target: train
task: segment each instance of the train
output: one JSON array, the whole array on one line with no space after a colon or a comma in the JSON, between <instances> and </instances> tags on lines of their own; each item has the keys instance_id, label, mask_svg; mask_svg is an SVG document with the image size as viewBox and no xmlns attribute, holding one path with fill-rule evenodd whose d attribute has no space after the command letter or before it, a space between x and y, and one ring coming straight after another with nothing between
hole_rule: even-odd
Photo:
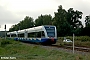
<instances>
[{"instance_id":1,"label":"train","mask_svg":"<svg viewBox=\"0 0 90 60\"><path fill-rule=\"evenodd\" d=\"M10 32L7 33L7 37L13 39L17 41L30 42L35 43L48 44L55 44L57 40L57 31L56 26L50 25L41 25L43 26L39 26L26 29L16 31Z\"/></svg>"}]
</instances>

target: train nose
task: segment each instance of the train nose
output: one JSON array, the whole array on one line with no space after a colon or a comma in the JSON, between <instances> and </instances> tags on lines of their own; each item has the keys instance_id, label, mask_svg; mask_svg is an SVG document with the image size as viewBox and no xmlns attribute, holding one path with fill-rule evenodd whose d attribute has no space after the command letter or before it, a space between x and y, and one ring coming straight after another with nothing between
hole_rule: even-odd
<instances>
[{"instance_id":1,"label":"train nose","mask_svg":"<svg viewBox=\"0 0 90 60\"><path fill-rule=\"evenodd\" d=\"M54 42L54 38L50 38L52 39L50 40Z\"/></svg>"}]
</instances>

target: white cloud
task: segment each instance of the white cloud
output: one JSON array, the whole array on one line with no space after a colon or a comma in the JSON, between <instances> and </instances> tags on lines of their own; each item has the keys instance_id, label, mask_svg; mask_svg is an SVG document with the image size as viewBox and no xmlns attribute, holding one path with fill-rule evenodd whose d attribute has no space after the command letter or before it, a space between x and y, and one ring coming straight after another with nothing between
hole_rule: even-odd
<instances>
[{"instance_id":1,"label":"white cloud","mask_svg":"<svg viewBox=\"0 0 90 60\"><path fill-rule=\"evenodd\" d=\"M12 28L10 27L14 24L6 24L6 31L9 31L9 28ZM0 31L5 31L5 24L2 24L0 28Z\"/></svg>"},{"instance_id":2,"label":"white cloud","mask_svg":"<svg viewBox=\"0 0 90 60\"><path fill-rule=\"evenodd\" d=\"M0 25L4 26L2 25L6 24L10 25L9 26L13 24L15 24L24 19L25 16L29 16L34 18L35 19L42 14L51 14L53 17L54 13L55 12L56 12L58 8L59 5L62 5L63 8L67 10L70 8L74 8L74 10L78 10L82 12L83 12L83 17L82 21L84 22L84 19L86 15L89 15L90 8L89 7L90 1L88 0L0 0ZM9 28L10 27L6 28L9 29Z\"/></svg>"},{"instance_id":3,"label":"white cloud","mask_svg":"<svg viewBox=\"0 0 90 60\"><path fill-rule=\"evenodd\" d=\"M16 23L18 21L15 19L20 19L17 15L12 12L5 9L1 6L0 7L0 24L4 24L11 23Z\"/></svg>"},{"instance_id":4,"label":"white cloud","mask_svg":"<svg viewBox=\"0 0 90 60\"><path fill-rule=\"evenodd\" d=\"M37 10L44 10L44 9L47 9L47 8L50 9L52 8L55 7L56 4L55 4L55 2L52 1L52 0L3 0L2 3L1 3L3 6L7 7L7 9L11 10L11 11L37 11ZM3 1L5 1L5 3ZM4 4L3 3L4 3Z\"/></svg>"}]
</instances>

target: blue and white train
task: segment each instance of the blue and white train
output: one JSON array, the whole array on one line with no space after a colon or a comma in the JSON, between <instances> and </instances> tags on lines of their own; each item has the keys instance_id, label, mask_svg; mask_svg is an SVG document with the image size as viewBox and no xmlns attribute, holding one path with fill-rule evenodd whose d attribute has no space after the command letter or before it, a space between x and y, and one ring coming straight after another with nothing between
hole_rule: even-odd
<instances>
[{"instance_id":1,"label":"blue and white train","mask_svg":"<svg viewBox=\"0 0 90 60\"><path fill-rule=\"evenodd\" d=\"M9 38L14 38L12 39L22 41L29 42L37 43L48 44L55 44L57 40L57 31L55 26L49 25L42 25L44 26L39 26L31 28L20 30L18 31L8 32L7 35Z\"/></svg>"}]
</instances>

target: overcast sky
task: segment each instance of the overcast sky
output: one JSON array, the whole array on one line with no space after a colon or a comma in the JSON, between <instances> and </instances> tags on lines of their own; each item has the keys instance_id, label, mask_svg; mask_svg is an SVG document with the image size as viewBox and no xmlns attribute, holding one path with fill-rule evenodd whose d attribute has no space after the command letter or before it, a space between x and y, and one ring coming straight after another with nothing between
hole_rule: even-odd
<instances>
[{"instance_id":1,"label":"overcast sky","mask_svg":"<svg viewBox=\"0 0 90 60\"><path fill-rule=\"evenodd\" d=\"M84 25L85 16L90 14L90 7L89 9L90 4L90 0L0 0L0 24L1 26L0 31L3 30L4 30L4 26L6 23L7 27L7 30L9 30L9 28L13 25L17 24L18 23L26 17L24 16L29 16L33 18L34 18L34 20L39 16L42 14L44 15L47 14L52 14L50 15L54 16L54 12L58 12L57 11L59 5L63 5L61 6L66 10L68 10L70 8L74 8L74 10L78 10L82 12L83 12L83 18L81 20L83 23Z\"/></svg>"}]
</instances>

